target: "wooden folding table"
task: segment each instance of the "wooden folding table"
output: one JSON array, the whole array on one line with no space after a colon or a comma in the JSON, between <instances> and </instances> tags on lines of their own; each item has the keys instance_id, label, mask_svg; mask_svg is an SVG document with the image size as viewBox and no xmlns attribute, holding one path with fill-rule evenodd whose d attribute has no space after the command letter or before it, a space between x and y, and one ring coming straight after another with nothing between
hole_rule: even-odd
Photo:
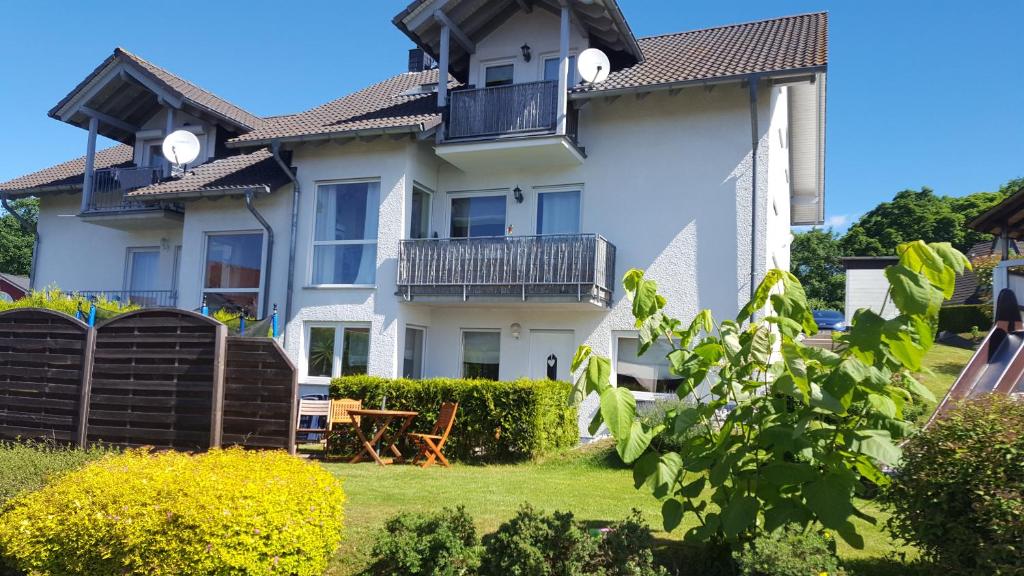
<instances>
[{"instance_id":1,"label":"wooden folding table","mask_svg":"<svg viewBox=\"0 0 1024 576\"><path fill-rule=\"evenodd\" d=\"M396 434L391 438L387 448L397 460L401 460L403 457L396 444L406 432L418 412L413 411L391 410L357 409L349 409L348 414L353 421L353 425L362 445L362 449L349 463L357 463L363 460L365 455L371 456L376 463L382 466L386 465L374 447L381 440L393 421L398 419L401 423ZM372 421L371 429L376 425L377 429L372 438L368 440L361 427L355 424L355 416Z\"/></svg>"}]
</instances>

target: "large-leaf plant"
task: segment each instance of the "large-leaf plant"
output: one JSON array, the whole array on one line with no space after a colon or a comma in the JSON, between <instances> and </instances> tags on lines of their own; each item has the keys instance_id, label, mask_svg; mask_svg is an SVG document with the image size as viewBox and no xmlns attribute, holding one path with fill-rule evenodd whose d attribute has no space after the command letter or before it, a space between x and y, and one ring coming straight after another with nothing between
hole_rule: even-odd
<instances>
[{"instance_id":1,"label":"large-leaf plant","mask_svg":"<svg viewBox=\"0 0 1024 576\"><path fill-rule=\"evenodd\" d=\"M623 279L639 335L639 353L644 354L657 339L668 343L670 371L680 379L677 395L688 402L666 413L663 421L652 425L638 422L633 393L610 384L611 362L582 345L571 366L579 376L573 393L575 402L593 392L600 396L600 409L590 426L594 432L604 423L615 439L618 455L632 465L636 487L649 489L662 503L663 526L668 532L679 526L685 516L692 515L696 524L684 534L690 540L738 543L789 524L832 529L855 548L864 544L851 519L875 520L857 507L855 496L865 480L880 486L888 483L884 468L897 465L901 456L899 441L915 431L903 417L903 407L916 399L935 399L912 373L922 370L922 356L932 346L939 307L953 292L955 277L971 264L947 243L926 244L919 241L898 246L899 261L884 271L890 285L885 306L897 315L890 319L866 309L855 312L849 331L835 337L834 350L808 346L801 339L818 331L799 281L789 271L769 270L752 299L733 320L716 321L707 309L685 324L667 314L656 284L639 270L630 270ZM658 451L650 442L657 435L674 435L678 451Z\"/></svg>"}]
</instances>

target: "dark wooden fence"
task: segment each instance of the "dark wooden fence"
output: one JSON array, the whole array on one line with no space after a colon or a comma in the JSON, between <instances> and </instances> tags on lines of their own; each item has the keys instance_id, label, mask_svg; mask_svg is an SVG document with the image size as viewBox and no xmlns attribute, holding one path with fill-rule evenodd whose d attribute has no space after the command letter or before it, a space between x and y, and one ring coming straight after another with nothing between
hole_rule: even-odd
<instances>
[{"instance_id":1,"label":"dark wooden fence","mask_svg":"<svg viewBox=\"0 0 1024 576\"><path fill-rule=\"evenodd\" d=\"M297 385L295 368L273 339L228 337L226 327L213 319L191 312L172 309L150 309L124 314L93 329L69 316L48 310L26 309L0 313L0 439L45 437L81 444L101 442L124 446L151 446L195 451L234 443L252 447L293 449L296 420Z\"/></svg>"}]
</instances>

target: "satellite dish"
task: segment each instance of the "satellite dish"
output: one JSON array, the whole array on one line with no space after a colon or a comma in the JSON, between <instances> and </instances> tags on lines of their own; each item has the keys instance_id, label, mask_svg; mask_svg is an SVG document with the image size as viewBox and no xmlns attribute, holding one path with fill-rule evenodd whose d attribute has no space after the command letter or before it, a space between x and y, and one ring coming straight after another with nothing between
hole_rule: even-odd
<instances>
[{"instance_id":1,"label":"satellite dish","mask_svg":"<svg viewBox=\"0 0 1024 576\"><path fill-rule=\"evenodd\" d=\"M192 162L198 157L200 150L200 143L197 137L191 132L184 130L177 130L168 135L164 140L162 144L162 152L165 158L173 164L179 167Z\"/></svg>"},{"instance_id":2,"label":"satellite dish","mask_svg":"<svg viewBox=\"0 0 1024 576\"><path fill-rule=\"evenodd\" d=\"M588 48L579 54L577 58L577 67L580 77L584 83L591 84L596 84L604 81L608 76L610 72L610 62L606 54L600 50L595 48Z\"/></svg>"}]
</instances>

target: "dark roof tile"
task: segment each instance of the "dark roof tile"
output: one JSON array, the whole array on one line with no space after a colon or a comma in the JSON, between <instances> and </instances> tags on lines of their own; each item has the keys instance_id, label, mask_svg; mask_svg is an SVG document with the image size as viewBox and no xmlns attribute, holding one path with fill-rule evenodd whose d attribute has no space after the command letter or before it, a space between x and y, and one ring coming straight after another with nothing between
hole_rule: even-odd
<instances>
[{"instance_id":1,"label":"dark roof tile","mask_svg":"<svg viewBox=\"0 0 1024 576\"><path fill-rule=\"evenodd\" d=\"M165 197L176 197L220 192L229 193L265 186L271 192L290 181L268 149L264 148L253 152L225 157L196 167L183 177L164 181L128 192L129 197L143 199Z\"/></svg>"},{"instance_id":2,"label":"dark roof tile","mask_svg":"<svg viewBox=\"0 0 1024 576\"><path fill-rule=\"evenodd\" d=\"M9 192L58 190L71 190L80 189L83 183L85 156L22 176L0 184L0 191ZM95 169L100 169L132 165L133 158L133 148L124 144L97 151L94 163Z\"/></svg>"}]
</instances>

